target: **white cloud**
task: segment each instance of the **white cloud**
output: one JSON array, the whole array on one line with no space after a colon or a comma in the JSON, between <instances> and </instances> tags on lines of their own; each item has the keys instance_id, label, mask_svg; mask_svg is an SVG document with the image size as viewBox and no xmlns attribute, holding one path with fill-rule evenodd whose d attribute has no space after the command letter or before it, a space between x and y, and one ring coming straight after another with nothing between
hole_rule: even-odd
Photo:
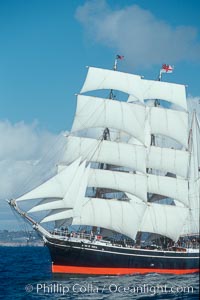
<instances>
[{"instance_id":1,"label":"white cloud","mask_svg":"<svg viewBox=\"0 0 200 300\"><path fill-rule=\"evenodd\" d=\"M57 135L41 129L37 123L30 124L26 124L23 122L13 124L8 121L0 121L0 135L1 139L0 154L0 212L1 216L0 221L0 229L12 229L16 228L19 229L17 221L8 205L4 200L14 198L22 194L41 183L55 173L56 169L56 163L61 159L64 149L65 139L62 134Z\"/></svg>"},{"instance_id":2,"label":"white cloud","mask_svg":"<svg viewBox=\"0 0 200 300\"><path fill-rule=\"evenodd\" d=\"M105 0L99 0L95 1L88 1L83 5L78 7L76 14L76 18L84 27L87 33L95 40L117 50L118 52L126 57L126 61L132 66L142 66L148 67L154 64L161 64L166 61L173 64L179 61L185 60L188 61L200 59L200 44L197 40L198 33L196 28L188 26L179 26L175 27L163 21L156 18L150 11L143 9L137 5L133 5L118 9L111 9Z\"/></svg>"},{"instance_id":3,"label":"white cloud","mask_svg":"<svg viewBox=\"0 0 200 300\"><path fill-rule=\"evenodd\" d=\"M1 139L0 156L0 199L15 197L31 188L36 184L41 182L45 177L49 177L60 155L61 155L64 139L61 135L56 135L44 130L41 130L36 122L32 124L26 124L23 122L12 124L8 121L0 121L0 135ZM50 173L48 172L48 168L50 169Z\"/></svg>"}]
</instances>

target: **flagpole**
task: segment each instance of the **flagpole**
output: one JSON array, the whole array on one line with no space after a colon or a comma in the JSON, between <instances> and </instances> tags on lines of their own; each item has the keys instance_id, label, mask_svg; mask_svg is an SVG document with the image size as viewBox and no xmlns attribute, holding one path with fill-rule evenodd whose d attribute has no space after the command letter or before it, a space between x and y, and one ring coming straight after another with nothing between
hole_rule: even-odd
<instances>
[{"instance_id":1,"label":"flagpole","mask_svg":"<svg viewBox=\"0 0 200 300\"><path fill-rule=\"evenodd\" d=\"M159 78L158 76L158 81L161 81L162 79L162 73L163 73L161 69L160 68Z\"/></svg>"},{"instance_id":2,"label":"flagpole","mask_svg":"<svg viewBox=\"0 0 200 300\"><path fill-rule=\"evenodd\" d=\"M117 71L118 60L120 59L120 60L124 58L124 56L116 55L113 68L114 71ZM109 99L113 99L112 100L115 98L113 93L113 89L110 90Z\"/></svg>"},{"instance_id":3,"label":"flagpole","mask_svg":"<svg viewBox=\"0 0 200 300\"><path fill-rule=\"evenodd\" d=\"M116 71L117 70L117 66L118 60L116 56L114 63L113 70Z\"/></svg>"}]
</instances>

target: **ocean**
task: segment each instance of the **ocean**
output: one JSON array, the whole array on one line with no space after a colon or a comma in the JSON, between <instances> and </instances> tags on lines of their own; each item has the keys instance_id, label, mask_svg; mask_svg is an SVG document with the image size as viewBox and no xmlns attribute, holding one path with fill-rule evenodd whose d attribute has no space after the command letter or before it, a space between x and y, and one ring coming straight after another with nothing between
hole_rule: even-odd
<instances>
[{"instance_id":1,"label":"ocean","mask_svg":"<svg viewBox=\"0 0 200 300\"><path fill-rule=\"evenodd\" d=\"M74 299L78 300L85 299L138 299L199 299L199 274L185 275L165 275L153 274L125 276L95 276L82 277L70 276L64 280L53 278L51 272L51 260L47 247L0 247L0 278L1 282L0 289L0 298L5 300L10 299L14 300L18 299L22 300L33 299Z\"/></svg>"}]
</instances>

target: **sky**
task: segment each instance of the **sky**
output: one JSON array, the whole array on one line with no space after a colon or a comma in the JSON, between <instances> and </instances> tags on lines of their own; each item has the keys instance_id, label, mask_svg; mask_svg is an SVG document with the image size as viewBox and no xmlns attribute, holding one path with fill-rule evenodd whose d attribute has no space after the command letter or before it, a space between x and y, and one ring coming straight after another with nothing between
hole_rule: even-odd
<instances>
[{"instance_id":1,"label":"sky","mask_svg":"<svg viewBox=\"0 0 200 300\"><path fill-rule=\"evenodd\" d=\"M199 111L200 87L199 69L200 65L200 2L195 0L170 0L166 1L150 0L100 0L96 1L72 0L0 0L0 134L1 138L0 153L0 229L12 229L18 226L4 200L19 195L31 186L31 177L39 180L39 175L33 176L34 172L46 176L48 168L52 166L58 157L56 153L62 153L63 145L63 132L70 130L76 106L76 99L75 94L79 92L83 83L87 71L86 66L94 66L112 69L116 54L124 55L124 60L119 63L119 70L142 75L148 79L156 79L162 64L166 63L174 66L174 72L163 76L163 80L179 83L186 84L189 102ZM33 165L39 162L40 167L33 172ZM50 148L53 152L50 157Z\"/></svg>"}]
</instances>

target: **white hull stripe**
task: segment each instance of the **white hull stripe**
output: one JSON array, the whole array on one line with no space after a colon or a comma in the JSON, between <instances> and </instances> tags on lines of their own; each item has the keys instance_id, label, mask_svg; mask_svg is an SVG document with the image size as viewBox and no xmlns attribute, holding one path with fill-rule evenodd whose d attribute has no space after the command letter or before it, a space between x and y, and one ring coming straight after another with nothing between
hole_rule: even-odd
<instances>
[{"instance_id":1,"label":"white hull stripe","mask_svg":"<svg viewBox=\"0 0 200 300\"><path fill-rule=\"evenodd\" d=\"M182 256L184 257L170 256L156 256L141 254L143 255L137 254L126 253L103 250L89 248L85 248L84 249L84 250L91 251L102 252L114 254L121 255L135 256L148 257L155 258L153 257L162 258L181 259L199 259L199 257L188 257ZM71 246L56 244L49 241L47 242L50 244L55 245L61 247L70 248L72 247ZM83 248L79 247L74 246L71 248L77 249L78 249L82 250Z\"/></svg>"}]
</instances>

